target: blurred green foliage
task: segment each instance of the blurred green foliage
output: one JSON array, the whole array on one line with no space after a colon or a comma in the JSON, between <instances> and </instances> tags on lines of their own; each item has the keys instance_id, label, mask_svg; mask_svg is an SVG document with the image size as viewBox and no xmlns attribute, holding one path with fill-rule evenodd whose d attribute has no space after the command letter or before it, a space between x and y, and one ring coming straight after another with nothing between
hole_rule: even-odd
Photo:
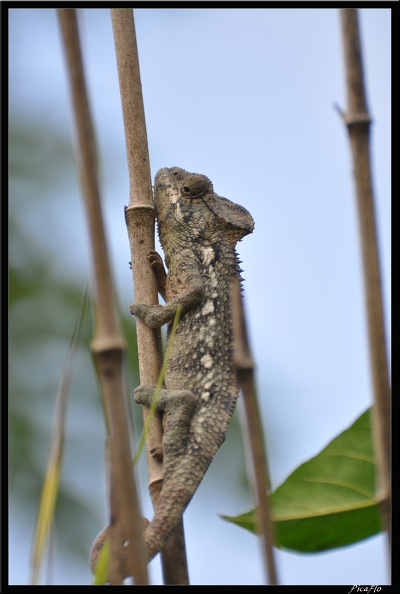
<instances>
[{"instance_id":1,"label":"blurred green foliage","mask_svg":"<svg viewBox=\"0 0 400 594\"><path fill-rule=\"evenodd\" d=\"M54 210L60 209L60 199L68 183L72 192L76 192L74 164L68 135L20 120L10 122L9 151L9 431L9 494L14 506L20 507L34 521L40 496L49 449L56 394L87 280L79 269L74 277L61 258L62 250L57 248L57 237L65 221L64 217L54 218ZM87 556L93 537L99 528L99 512L103 503L96 485L97 505L93 503L90 482L82 479L89 470L89 478L97 477L105 496L103 459L104 455L104 426L98 388L90 353L90 342L92 334L92 321L90 313L85 318L78 358L71 389L63 468L56 514L57 541L62 549L65 545L87 563ZM138 383L137 355L134 325L125 315L122 323L128 345L128 383L130 387ZM31 540L32 533L25 536Z\"/></svg>"}]
</instances>

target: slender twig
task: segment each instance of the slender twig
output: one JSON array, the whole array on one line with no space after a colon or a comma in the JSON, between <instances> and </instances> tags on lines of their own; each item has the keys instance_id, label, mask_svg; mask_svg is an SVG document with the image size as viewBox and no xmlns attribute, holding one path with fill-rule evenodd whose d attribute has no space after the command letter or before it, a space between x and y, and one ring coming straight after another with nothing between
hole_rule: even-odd
<instances>
[{"instance_id":1,"label":"slender twig","mask_svg":"<svg viewBox=\"0 0 400 594\"><path fill-rule=\"evenodd\" d=\"M262 538L265 565L267 569L269 582L272 585L278 585L278 580L273 548L274 540L274 533L271 518L271 510L269 498L270 484L267 457L254 376L254 366L249 343L239 280L235 279L232 289L232 302L234 337L234 358L237 371L238 381L243 394L246 415L247 431L253 461L257 507L256 509L258 530Z\"/></svg>"},{"instance_id":2,"label":"slender twig","mask_svg":"<svg viewBox=\"0 0 400 594\"><path fill-rule=\"evenodd\" d=\"M391 526L390 515L390 462L391 426L390 419L391 403L381 289L380 271L370 163L369 136L371 119L368 112L364 83L360 38L358 26L357 9L340 9L341 18L348 100L348 112L343 116L348 129L353 161L360 233L362 249L364 280L366 299L370 356L375 404L373 411L374 444L377 462L377 491L381 506L383 524L388 533L390 543Z\"/></svg>"},{"instance_id":3,"label":"slender twig","mask_svg":"<svg viewBox=\"0 0 400 594\"><path fill-rule=\"evenodd\" d=\"M119 327L101 208L93 127L85 83L76 13L75 9L59 9L59 16L67 60L75 121L79 165L83 196L87 214L92 249L94 322L94 336L91 347L99 378L105 411L108 434L108 459L110 494L111 553L109 571L109 579L112 584L122 584L123 576L120 559L125 556L128 575L134 576L136 584L147 584L147 570L144 556L138 500L133 479L128 423L127 396L125 392L125 372L124 367L125 343ZM124 548L124 541L130 543Z\"/></svg>"},{"instance_id":4,"label":"slender twig","mask_svg":"<svg viewBox=\"0 0 400 594\"><path fill-rule=\"evenodd\" d=\"M111 9L125 133L130 185L129 205L126 209L126 221L130 244L135 300L152 305L158 303L156 278L147 259L148 252L154 249L154 209L152 197L151 178L146 128L133 11L129 9ZM145 325L141 320L137 320L137 332L140 379L141 384L156 385L161 365L161 343L160 332ZM161 553L164 584L188 584L187 565L182 522L171 536ZM161 452L162 427L160 415L155 415L146 437L146 444L150 493L154 508L162 486L162 465L159 458L150 452ZM145 425L149 409L143 407Z\"/></svg>"}]
</instances>

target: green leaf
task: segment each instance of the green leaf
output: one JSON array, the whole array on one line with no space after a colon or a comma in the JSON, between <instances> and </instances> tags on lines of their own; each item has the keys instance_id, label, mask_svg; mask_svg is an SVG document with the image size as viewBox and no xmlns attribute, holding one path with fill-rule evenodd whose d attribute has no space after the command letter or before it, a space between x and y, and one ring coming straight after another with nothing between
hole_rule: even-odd
<instances>
[{"instance_id":1,"label":"green leaf","mask_svg":"<svg viewBox=\"0 0 400 594\"><path fill-rule=\"evenodd\" d=\"M317 552L348 545L377 534L382 530L378 502L375 492L375 483L376 469L373 453L371 426L371 408L357 419L353 425L343 432L316 456L299 466L270 496L271 508L277 546L301 552ZM239 516L224 518L253 532L257 532L255 510Z\"/></svg>"}]
</instances>

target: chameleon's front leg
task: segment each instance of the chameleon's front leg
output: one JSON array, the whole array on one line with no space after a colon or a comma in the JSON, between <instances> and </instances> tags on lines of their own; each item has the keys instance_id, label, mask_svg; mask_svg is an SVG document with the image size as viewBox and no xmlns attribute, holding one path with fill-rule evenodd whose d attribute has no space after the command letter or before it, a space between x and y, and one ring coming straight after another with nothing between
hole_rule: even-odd
<instances>
[{"instance_id":1,"label":"chameleon's front leg","mask_svg":"<svg viewBox=\"0 0 400 594\"><path fill-rule=\"evenodd\" d=\"M170 300L164 305L150 305L139 303L134 303L129 306L131 314L138 317L150 327L155 328L159 327L173 320L180 305L182 314L201 303L205 294L204 282L197 265L189 257L180 264L179 269L175 271L175 282L179 282L182 288L177 296ZM165 291L166 278L161 259L157 252L151 251L148 256L149 261L155 270L157 275L158 290L163 295Z\"/></svg>"},{"instance_id":2,"label":"chameleon's front leg","mask_svg":"<svg viewBox=\"0 0 400 594\"><path fill-rule=\"evenodd\" d=\"M144 321L146 325L152 328L157 328L161 326L170 321L171 318L173 318L176 312L175 308L175 313L171 313L170 308L166 310L166 306L158 305L149 305L138 303L129 304L129 308L131 315L135 316Z\"/></svg>"},{"instance_id":3,"label":"chameleon's front leg","mask_svg":"<svg viewBox=\"0 0 400 594\"><path fill-rule=\"evenodd\" d=\"M167 273L164 267L163 261L161 257L156 250L150 250L148 254L147 259L149 262L156 275L157 281L157 288L159 292L163 299L165 299L165 293Z\"/></svg>"}]
</instances>

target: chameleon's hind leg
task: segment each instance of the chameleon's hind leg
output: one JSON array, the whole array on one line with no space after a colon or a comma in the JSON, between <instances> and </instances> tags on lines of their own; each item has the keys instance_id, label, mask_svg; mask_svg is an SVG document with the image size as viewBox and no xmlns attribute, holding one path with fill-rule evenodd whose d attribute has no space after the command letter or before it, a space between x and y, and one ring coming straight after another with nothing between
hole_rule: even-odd
<instances>
[{"instance_id":1,"label":"chameleon's hind leg","mask_svg":"<svg viewBox=\"0 0 400 594\"><path fill-rule=\"evenodd\" d=\"M155 411L164 413L163 426L164 426L163 443L163 451L164 463L168 465L168 462L172 459L177 459L186 453L187 440L189 427L196 405L196 399L192 391L183 389L177 390L157 389L153 386L141 385L134 392L134 398L136 402L150 407L154 405L155 399Z\"/></svg>"},{"instance_id":2,"label":"chameleon's hind leg","mask_svg":"<svg viewBox=\"0 0 400 594\"><path fill-rule=\"evenodd\" d=\"M164 430L162 439L163 475L163 485L155 506L153 519L144 532L145 547L149 560L162 549L175 528L181 519L183 512L193 495L198 484L197 471L193 466L198 462L189 451L188 445L190 441L191 431L191 421L197 406L197 401L192 391L183 389L175 390L162 389L157 390L152 386L141 386L134 391L135 401L146 406L155 406L156 411L163 412L163 422ZM156 457L160 453L152 451L152 455Z\"/></svg>"}]
</instances>

